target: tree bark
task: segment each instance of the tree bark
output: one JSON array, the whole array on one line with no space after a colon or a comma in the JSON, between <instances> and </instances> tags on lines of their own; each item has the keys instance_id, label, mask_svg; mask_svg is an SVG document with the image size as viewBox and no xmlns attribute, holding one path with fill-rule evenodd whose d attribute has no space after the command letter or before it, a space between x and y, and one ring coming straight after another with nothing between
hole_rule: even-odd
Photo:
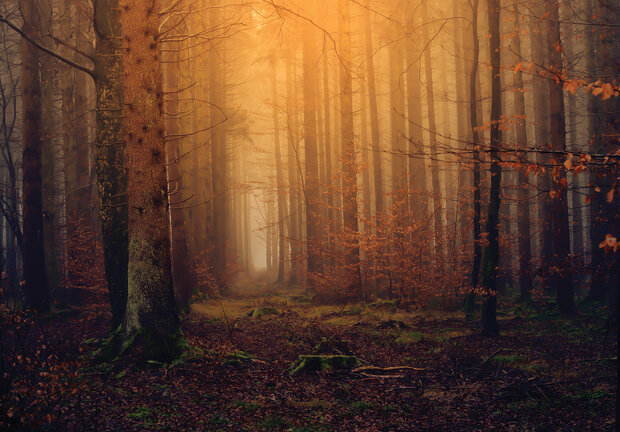
<instances>
[{"instance_id":1,"label":"tree bark","mask_svg":"<svg viewBox=\"0 0 620 432\"><path fill-rule=\"evenodd\" d=\"M95 163L99 195L100 216L106 278L108 285L112 314L112 329L116 329L122 322L127 302L127 268L128 264L127 203L127 177L125 165L125 143L123 135L123 113L124 101L122 51L119 0L94 0L94 26L96 38L96 49L94 70L96 93L96 128Z\"/></svg>"},{"instance_id":2,"label":"tree bark","mask_svg":"<svg viewBox=\"0 0 620 432\"><path fill-rule=\"evenodd\" d=\"M342 63L340 64L341 110L342 171L343 176L342 185L343 228L346 240L345 250L346 280L346 295L353 298L359 297L361 288L361 275L359 251L359 237L357 213L357 173L356 148L354 140L353 119L353 96L351 71L349 67L351 63L351 44L349 0L339 0L339 13L340 35Z\"/></svg>"},{"instance_id":3,"label":"tree bark","mask_svg":"<svg viewBox=\"0 0 620 432\"><path fill-rule=\"evenodd\" d=\"M500 45L500 9L499 0L488 0L487 4L490 33L490 55L492 71L491 142L491 164L490 168L491 184L488 211L486 224L487 244L484 249L482 267L482 284L485 290L482 309L482 317L483 333L493 335L499 333L496 317L497 269L499 262L499 227L500 195L502 171L498 153L502 145L502 139L499 122L501 118Z\"/></svg>"},{"instance_id":4,"label":"tree bark","mask_svg":"<svg viewBox=\"0 0 620 432\"><path fill-rule=\"evenodd\" d=\"M559 17L559 2L555 0L545 0L545 14L547 18L547 53L549 64L549 70L552 75L551 79L547 80L549 88L549 101L550 115L551 149L556 152L555 161L556 167L553 174L554 190L556 194L551 203L551 213L553 229L553 248L554 252L552 263L554 267L553 284L556 290L558 305L562 312L571 312L574 308L574 288L572 276L568 270L570 266L570 234L568 212L566 170L560 155L566 152L566 134L564 100L562 76L563 72Z\"/></svg>"},{"instance_id":5,"label":"tree bark","mask_svg":"<svg viewBox=\"0 0 620 432\"><path fill-rule=\"evenodd\" d=\"M34 309L39 312L47 312L50 307L49 289L46 274L44 246L44 230L42 200L42 163L41 159L42 143L42 129L41 84L39 72L40 51L26 39L22 39L21 44L22 64L21 73L22 97L22 133L23 155L22 159L23 179L23 243L22 252L23 262L24 292L27 307ZM24 20L22 31L33 40L38 37L41 17L37 5L27 0L21 0L20 7Z\"/></svg>"},{"instance_id":6,"label":"tree bark","mask_svg":"<svg viewBox=\"0 0 620 432\"><path fill-rule=\"evenodd\" d=\"M127 153L128 205L130 210L128 220L129 248L128 283L128 302L122 328L124 349L138 345L147 359L168 361L179 356L187 345L180 329L174 295L170 254L169 218L166 166L165 129L163 119L164 105L160 56L159 16L157 3L139 2L121 0L119 4L121 13L120 18L123 39L123 58L125 106L124 113L125 134Z\"/></svg>"}]
</instances>

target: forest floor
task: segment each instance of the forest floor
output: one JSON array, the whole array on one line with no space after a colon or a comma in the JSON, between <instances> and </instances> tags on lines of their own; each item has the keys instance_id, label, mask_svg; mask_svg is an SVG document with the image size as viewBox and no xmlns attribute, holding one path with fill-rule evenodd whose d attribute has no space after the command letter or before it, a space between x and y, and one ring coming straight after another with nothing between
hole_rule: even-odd
<instances>
[{"instance_id":1,"label":"forest floor","mask_svg":"<svg viewBox=\"0 0 620 432\"><path fill-rule=\"evenodd\" d=\"M617 377L617 332L605 332L605 322L590 310L568 317L514 305L500 305L500 337L482 337L477 323L465 320L461 313L398 310L392 301L340 306L315 306L302 296L257 293L248 299L239 297L195 303L181 324L189 343L203 350L173 365L136 368L127 357L107 364L95 364L90 357L109 327L109 313L101 306L87 308L67 318L51 318L29 329L39 345L35 358L55 359L54 366L41 360L39 370L49 370L51 375L23 379L21 396L6 410L0 409L0 424L28 430L173 431L485 431L615 431L616 421ZM317 353L356 355L362 366L403 367L399 369L336 370L290 375L290 365L301 355ZM279 313L256 317L248 316L257 307L274 307ZM20 394L17 384L11 394Z\"/></svg>"}]
</instances>

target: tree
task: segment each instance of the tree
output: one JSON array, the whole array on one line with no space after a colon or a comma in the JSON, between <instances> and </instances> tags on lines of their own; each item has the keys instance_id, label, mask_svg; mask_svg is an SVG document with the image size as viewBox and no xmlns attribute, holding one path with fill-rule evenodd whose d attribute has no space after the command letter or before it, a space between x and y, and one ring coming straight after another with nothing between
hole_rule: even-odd
<instances>
[{"instance_id":1,"label":"tree","mask_svg":"<svg viewBox=\"0 0 620 432\"><path fill-rule=\"evenodd\" d=\"M23 255L24 289L27 306L41 312L46 312L50 307L49 288L47 284L44 247L42 195L42 169L41 152L42 148L41 121L42 112L41 103L41 84L39 70L40 53L36 47L24 39L22 43L22 123L23 131L22 135L23 151L22 163L23 171L23 244L22 251ZM21 0L20 5L24 21L22 30L25 35L33 39L37 37L41 22L40 11L36 4L26 0Z\"/></svg>"},{"instance_id":2,"label":"tree","mask_svg":"<svg viewBox=\"0 0 620 432\"><path fill-rule=\"evenodd\" d=\"M490 148L491 163L490 167L491 183L487 219L486 223L487 243L483 251L482 264L482 284L485 290L482 309L482 317L483 333L493 335L499 333L496 319L497 269L499 261L499 226L500 194L502 171L499 158L499 154L502 144L502 138L500 128L501 111L500 52L500 9L499 0L488 0L487 4L490 34L490 54L492 70L492 92Z\"/></svg>"},{"instance_id":3,"label":"tree","mask_svg":"<svg viewBox=\"0 0 620 432\"><path fill-rule=\"evenodd\" d=\"M347 268L347 287L346 292L348 296L357 297L361 288L361 282L357 210L357 173L356 150L353 127L353 97L351 72L346 65L351 65L351 43L349 5L349 0L339 0L339 17L341 50L340 79L341 95L340 99L341 107L342 177L342 188L343 226L347 241L345 252L345 264Z\"/></svg>"},{"instance_id":4,"label":"tree","mask_svg":"<svg viewBox=\"0 0 620 432\"><path fill-rule=\"evenodd\" d=\"M566 168L556 155L552 177L554 183L553 192L554 196L551 203L551 208L553 232L553 262L554 269L553 284L557 294L558 306L562 312L571 312L574 307L574 289L572 275L568 269L570 254L570 235L568 213ZM550 127L551 149L558 155L566 153L566 130L563 85L562 43L560 38L559 5L558 0L545 0L545 13L547 21L547 53L551 77L548 81L549 90Z\"/></svg>"},{"instance_id":5,"label":"tree","mask_svg":"<svg viewBox=\"0 0 620 432\"><path fill-rule=\"evenodd\" d=\"M127 159L128 201L129 212L128 223L129 252L127 305L121 330L122 350L137 346L143 348L146 359L170 360L180 355L187 345L180 329L174 295L170 254L168 195L166 168L165 130L163 122L163 109L164 105L160 56L159 12L156 3L135 2L128 0L119 1L123 46L123 83L125 100L124 119Z\"/></svg>"},{"instance_id":6,"label":"tree","mask_svg":"<svg viewBox=\"0 0 620 432\"><path fill-rule=\"evenodd\" d=\"M519 277L520 297L522 301L529 299L532 283L530 267L531 254L530 209L529 202L528 175L522 166L518 171L517 212L519 260ZM523 87L523 72L520 68L515 72L513 84L514 107L516 126L516 143L518 162L527 166L528 162L528 156L526 151L527 145L526 114L525 107L525 97ZM517 62L522 62L521 44L519 7L517 3L514 6L515 24L513 40L513 48Z\"/></svg>"}]
</instances>

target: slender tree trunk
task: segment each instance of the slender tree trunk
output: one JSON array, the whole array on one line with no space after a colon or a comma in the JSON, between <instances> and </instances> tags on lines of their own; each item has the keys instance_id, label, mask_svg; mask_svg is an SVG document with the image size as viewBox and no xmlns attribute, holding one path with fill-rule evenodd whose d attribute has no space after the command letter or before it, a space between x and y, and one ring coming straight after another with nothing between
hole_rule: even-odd
<instances>
[{"instance_id":1,"label":"slender tree trunk","mask_svg":"<svg viewBox=\"0 0 620 432\"><path fill-rule=\"evenodd\" d=\"M47 282L44 247L44 230L42 200L42 163L41 159L42 143L42 129L41 84L39 72L39 63L40 55L38 49L22 38L21 54L22 58L21 77L22 93L22 134L23 154L22 158L23 180L23 246L22 250L25 300L27 306L40 312L47 312L50 307L49 287ZM39 31L41 19L38 7L30 1L22 0L20 6L24 20L22 29L27 36L37 39Z\"/></svg>"},{"instance_id":2,"label":"slender tree trunk","mask_svg":"<svg viewBox=\"0 0 620 432\"><path fill-rule=\"evenodd\" d=\"M180 134L179 85L181 78L181 61L180 54L182 47L179 42L167 42L166 50L161 53L164 57L164 75L166 79L166 112L167 118L165 123L167 140L167 164L171 246L172 268L175 298L179 308L184 308L190 301L195 284L190 266L190 256L188 250L185 214L183 208L183 196L182 192L185 187L182 168L181 149L182 140ZM172 39L180 37L178 28L182 24L173 18L167 33Z\"/></svg>"},{"instance_id":3,"label":"slender tree trunk","mask_svg":"<svg viewBox=\"0 0 620 432\"><path fill-rule=\"evenodd\" d=\"M514 74L513 90L514 98L514 109L516 120L516 146L518 151L517 155L521 166L518 170L517 203L518 242L519 258L519 278L520 300L524 301L529 298L532 286L530 263L531 259L531 245L529 191L528 186L529 182L525 167L529 165L527 151L527 137L526 122L525 99L523 81L523 74L521 70ZM515 24L513 42L513 47L517 62L522 61L520 27L519 23L521 18L518 4L514 5Z\"/></svg>"},{"instance_id":4,"label":"slender tree trunk","mask_svg":"<svg viewBox=\"0 0 620 432\"><path fill-rule=\"evenodd\" d=\"M407 198L406 193L407 175L405 153L405 121L404 88L405 82L403 72L403 55L396 42L389 44L389 72L391 143L392 177L392 210L395 214L397 218L397 225L402 228L405 224ZM397 35L393 34L395 40Z\"/></svg>"},{"instance_id":5,"label":"slender tree trunk","mask_svg":"<svg viewBox=\"0 0 620 432\"><path fill-rule=\"evenodd\" d=\"M130 209L128 221L129 247L128 286L128 302L122 328L124 345L142 345L146 359L169 360L177 357L187 346L179 325L174 295L170 254L170 242L168 200L168 183L166 173L165 129L163 119L164 105L159 43L159 18L157 3L137 3L130 0L121 0L120 4L124 54L123 58L125 107L124 112L125 135L127 146L128 205Z\"/></svg>"},{"instance_id":6,"label":"slender tree trunk","mask_svg":"<svg viewBox=\"0 0 620 432\"><path fill-rule=\"evenodd\" d=\"M473 219L473 262L471 276L471 280L472 290L467 294L465 304L466 315L472 317L474 312L475 300L475 290L477 290L482 256L481 241L481 201L480 178L481 178L479 149L480 145L480 138L478 114L478 96L477 91L479 58L478 15L478 0L473 0L472 9L472 33L473 55L469 89L470 89L470 124L473 142L473 204L474 208Z\"/></svg>"},{"instance_id":7,"label":"slender tree trunk","mask_svg":"<svg viewBox=\"0 0 620 432\"><path fill-rule=\"evenodd\" d=\"M545 0L545 14L547 18L547 51L550 72L557 75L560 79L548 79L549 93L551 147L553 151L557 152L555 158L556 167L553 174L553 188L556 195L551 202L551 212L553 231L553 262L554 268L553 283L556 289L558 305L562 312L571 312L574 308L574 288L572 276L566 269L570 268L570 234L568 212L566 170L560 155L566 152L566 134L564 100L562 76L563 71L559 19L559 5L558 0Z\"/></svg>"},{"instance_id":8,"label":"slender tree trunk","mask_svg":"<svg viewBox=\"0 0 620 432\"><path fill-rule=\"evenodd\" d=\"M540 199L539 206L539 219L541 226L541 239L542 247L540 261L541 284L548 290L550 286L550 280L546 268L553 259L553 229L551 219L551 202L549 193L551 189L551 181L548 170L550 163L548 155L544 153L539 153L538 162L546 171L538 173L538 190ZM540 150L549 150L550 127L549 110L549 97L547 80L538 73L533 76L533 87L535 134L535 140L536 148ZM532 60L537 68L545 69L548 62L543 35L544 30L539 19L544 15L544 6L539 2L534 2L531 10L529 26L530 42L532 53Z\"/></svg>"},{"instance_id":9,"label":"slender tree trunk","mask_svg":"<svg viewBox=\"0 0 620 432\"><path fill-rule=\"evenodd\" d=\"M317 138L315 80L318 71L316 69L317 60L314 46L312 41L313 29L309 24L305 24L305 31L302 42L303 60L304 134L305 152L305 175L304 192L306 219L307 271L309 278L309 290L313 291L317 288L314 280L322 270L321 261L321 243L323 239L321 232L321 211L319 191L319 172Z\"/></svg>"},{"instance_id":10,"label":"slender tree trunk","mask_svg":"<svg viewBox=\"0 0 620 432\"><path fill-rule=\"evenodd\" d=\"M277 103L278 99L277 82L277 64L274 64L272 78L273 115L274 129L275 163L276 161L276 183L278 211L278 265L277 282L280 284L284 282L285 272L285 238L286 234L285 229L286 205L286 193L284 185L284 176L282 162L280 138L280 134L279 115Z\"/></svg>"},{"instance_id":11,"label":"slender tree trunk","mask_svg":"<svg viewBox=\"0 0 620 432\"><path fill-rule=\"evenodd\" d=\"M413 41L408 41L407 52L407 91L409 151L408 179L410 194L409 200L412 217L419 223L425 223L428 211L428 203L426 198L427 190L426 172L424 160L425 151L422 122L422 102L420 72L420 50L414 45ZM410 23L415 26L417 20L413 16Z\"/></svg>"},{"instance_id":12,"label":"slender tree trunk","mask_svg":"<svg viewBox=\"0 0 620 432\"><path fill-rule=\"evenodd\" d=\"M95 0L94 5L94 26L96 37L95 77L96 97L96 131L95 162L99 195L99 204L105 268L112 313L112 329L117 328L122 323L127 301L127 281L128 249L127 220L128 216L127 201L127 176L125 166L125 143L123 135L123 118L124 96L120 12L118 0Z\"/></svg>"},{"instance_id":13,"label":"slender tree trunk","mask_svg":"<svg viewBox=\"0 0 620 432\"><path fill-rule=\"evenodd\" d=\"M226 184L229 164L226 158L226 133L224 125L218 125L224 118L223 110L225 99L225 87L223 65L224 54L222 44L224 43L220 41L220 46L210 46L209 73L209 89L211 133L211 161L213 197L213 237L214 241L212 261L216 280L221 289L225 290L227 285L225 278L227 262L227 243L226 238L228 229L227 216L227 188ZM219 13L217 8L211 8L210 13L210 26L218 26Z\"/></svg>"},{"instance_id":14,"label":"slender tree trunk","mask_svg":"<svg viewBox=\"0 0 620 432\"><path fill-rule=\"evenodd\" d=\"M442 213L441 194L441 188L439 174L439 168L437 146L437 128L436 124L434 95L433 74L431 60L431 44L428 43L424 51L424 58L426 78L427 100L428 117L430 141L431 169L431 173L433 197L433 205L435 237L435 252L438 258L442 255L443 238L444 232ZM426 24L423 28L423 41L429 41L428 27ZM426 4L422 3L422 10L425 22L429 21Z\"/></svg>"},{"instance_id":15,"label":"slender tree trunk","mask_svg":"<svg viewBox=\"0 0 620 432\"><path fill-rule=\"evenodd\" d=\"M487 334L499 334L496 317L497 269L499 262L499 227L500 197L502 170L499 158L499 154L502 144L502 140L500 128L501 110L501 93L500 70L501 63L500 52L500 9L499 0L487 0L490 34L490 54L492 70L492 95L491 118L491 164L490 168L491 180L491 185L487 219L486 224L487 244L484 249L482 267L482 284L485 290L485 296L483 300L482 315L483 332Z\"/></svg>"},{"instance_id":16,"label":"slender tree trunk","mask_svg":"<svg viewBox=\"0 0 620 432\"><path fill-rule=\"evenodd\" d=\"M289 197L290 207L288 215L290 222L289 226L290 230L289 235L291 239L291 270L290 285L298 285L301 281L302 277L300 268L301 264L301 255L302 249L299 234L299 215L303 210L299 197L300 189L298 157L298 144L297 117L295 111L295 104L296 100L295 95L296 82L295 75L295 58L291 58L287 56L286 72L287 90L287 95L286 108L287 112L288 148L288 163Z\"/></svg>"},{"instance_id":17,"label":"slender tree trunk","mask_svg":"<svg viewBox=\"0 0 620 432\"><path fill-rule=\"evenodd\" d=\"M333 248L331 237L335 225L334 217L334 176L332 170L332 153L333 145L331 137L330 97L329 84L329 69L328 54L326 51L322 53L323 61L322 69L323 75L323 96L324 118L324 128L325 166L325 172L327 192L327 200L328 240L330 252Z\"/></svg>"},{"instance_id":18,"label":"slender tree trunk","mask_svg":"<svg viewBox=\"0 0 620 432\"><path fill-rule=\"evenodd\" d=\"M378 220L385 211L383 191L383 173L381 159L381 148L377 97L374 58L370 12L364 10L365 28L365 43L369 100L371 135L371 146L373 153L373 173L374 181L375 213Z\"/></svg>"},{"instance_id":19,"label":"slender tree trunk","mask_svg":"<svg viewBox=\"0 0 620 432\"><path fill-rule=\"evenodd\" d=\"M353 101L352 80L350 67L351 63L351 42L349 4L349 0L339 0L341 56L344 63L340 65L341 109L342 170L343 177L342 181L343 191L342 195L343 203L343 226L347 244L345 248L345 263L348 273L346 295L355 298L360 295L361 282L359 250L359 237L357 213L357 178L356 148L354 140L353 119Z\"/></svg>"}]
</instances>

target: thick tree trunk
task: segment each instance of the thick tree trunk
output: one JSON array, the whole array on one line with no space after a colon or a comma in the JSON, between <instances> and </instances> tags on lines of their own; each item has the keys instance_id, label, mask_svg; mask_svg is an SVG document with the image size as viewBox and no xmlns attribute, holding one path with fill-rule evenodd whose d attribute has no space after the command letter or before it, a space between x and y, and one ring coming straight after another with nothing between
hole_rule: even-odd
<instances>
[{"instance_id":1,"label":"thick tree trunk","mask_svg":"<svg viewBox=\"0 0 620 432\"><path fill-rule=\"evenodd\" d=\"M123 135L123 116L124 100L121 32L118 0L95 0L94 5L94 25L96 37L95 81L96 93L96 131L95 162L99 195L100 218L103 243L104 260L112 313L112 329L117 328L122 323L127 301L127 270L128 262L127 207L127 177L125 165L125 143Z\"/></svg>"},{"instance_id":2,"label":"thick tree trunk","mask_svg":"<svg viewBox=\"0 0 620 432\"><path fill-rule=\"evenodd\" d=\"M41 85L39 71L39 63L40 55L38 49L22 38L21 52L22 56L21 78L22 92L22 134L23 154L22 158L23 180L23 246L22 250L25 300L27 307L43 312L49 310L50 306L49 288L47 284L44 245L44 231L42 200L42 163L41 159L42 143L42 130ZM38 7L28 0L21 0L20 5L24 20L22 31L31 38L37 38L41 19Z\"/></svg>"},{"instance_id":3,"label":"thick tree trunk","mask_svg":"<svg viewBox=\"0 0 620 432\"><path fill-rule=\"evenodd\" d=\"M50 56L43 54L40 59L41 99L42 127L41 131L42 137L41 159L43 230L45 261L45 270L48 288L52 297L59 303L64 305L65 301L64 288L60 286L61 278L58 258L56 226L58 222L56 208L56 169L55 165L56 149L54 137L57 120L54 111L54 74L55 60ZM52 15L52 6L49 0L40 0L38 4L38 10L41 16L37 26L43 35L49 34ZM44 42L48 45L52 42L49 38L44 38Z\"/></svg>"},{"instance_id":4,"label":"thick tree trunk","mask_svg":"<svg viewBox=\"0 0 620 432\"><path fill-rule=\"evenodd\" d=\"M502 170L499 159L498 153L502 145L502 140L499 121L501 117L500 46L500 9L499 0L488 0L487 4L488 10L490 34L490 54L492 70L492 95L491 118L491 164L490 168L491 184L488 211L486 224L487 244L484 249L482 267L482 284L485 290L485 296L483 300L482 316L483 333L494 335L499 333L496 318L497 269L499 262L499 234L498 229L499 219Z\"/></svg>"},{"instance_id":5,"label":"thick tree trunk","mask_svg":"<svg viewBox=\"0 0 620 432\"><path fill-rule=\"evenodd\" d=\"M170 254L168 198L166 167L165 131L163 119L164 100L163 95L159 43L159 16L156 4L138 3L129 0L120 0L123 49L124 91L125 98L124 121L127 152L128 205L130 209L128 220L129 248L128 283L128 302L122 328L124 349L137 345L144 350L143 355L148 359L163 360L167 361L176 357L186 348L186 342L180 329L174 295Z\"/></svg>"},{"instance_id":6,"label":"thick tree trunk","mask_svg":"<svg viewBox=\"0 0 620 432\"><path fill-rule=\"evenodd\" d=\"M566 152L566 134L564 100L562 76L563 71L559 19L559 4L557 0L545 0L545 13L547 21L547 52L549 64L549 70L553 76L557 74L558 79L548 79L549 93L551 148L556 154L553 178L555 195L551 203L553 234L553 259L552 263L554 267L553 282L557 295L558 306L562 312L571 312L574 308L574 288L572 276L568 270L570 266L570 234L568 212L566 170L560 155Z\"/></svg>"},{"instance_id":7,"label":"thick tree trunk","mask_svg":"<svg viewBox=\"0 0 620 432\"><path fill-rule=\"evenodd\" d=\"M592 194L592 227L591 231L593 276L591 284L590 297L600 300L606 299L609 303L612 317L617 317L620 262L620 251L615 251L604 243L608 236L620 240L620 188L618 184L620 173L617 151L620 145L620 120L618 114L620 110L620 97L612 96L602 102L602 115L599 120L600 136L593 140L593 152L597 154L609 155L609 161L602 158L596 161L603 165L592 174L592 182L595 189ZM620 45L617 32L613 28L620 18L620 5L616 2L605 2L598 0L602 21L605 26L599 28L600 75L605 83L617 82L619 77L618 64Z\"/></svg>"}]
</instances>

